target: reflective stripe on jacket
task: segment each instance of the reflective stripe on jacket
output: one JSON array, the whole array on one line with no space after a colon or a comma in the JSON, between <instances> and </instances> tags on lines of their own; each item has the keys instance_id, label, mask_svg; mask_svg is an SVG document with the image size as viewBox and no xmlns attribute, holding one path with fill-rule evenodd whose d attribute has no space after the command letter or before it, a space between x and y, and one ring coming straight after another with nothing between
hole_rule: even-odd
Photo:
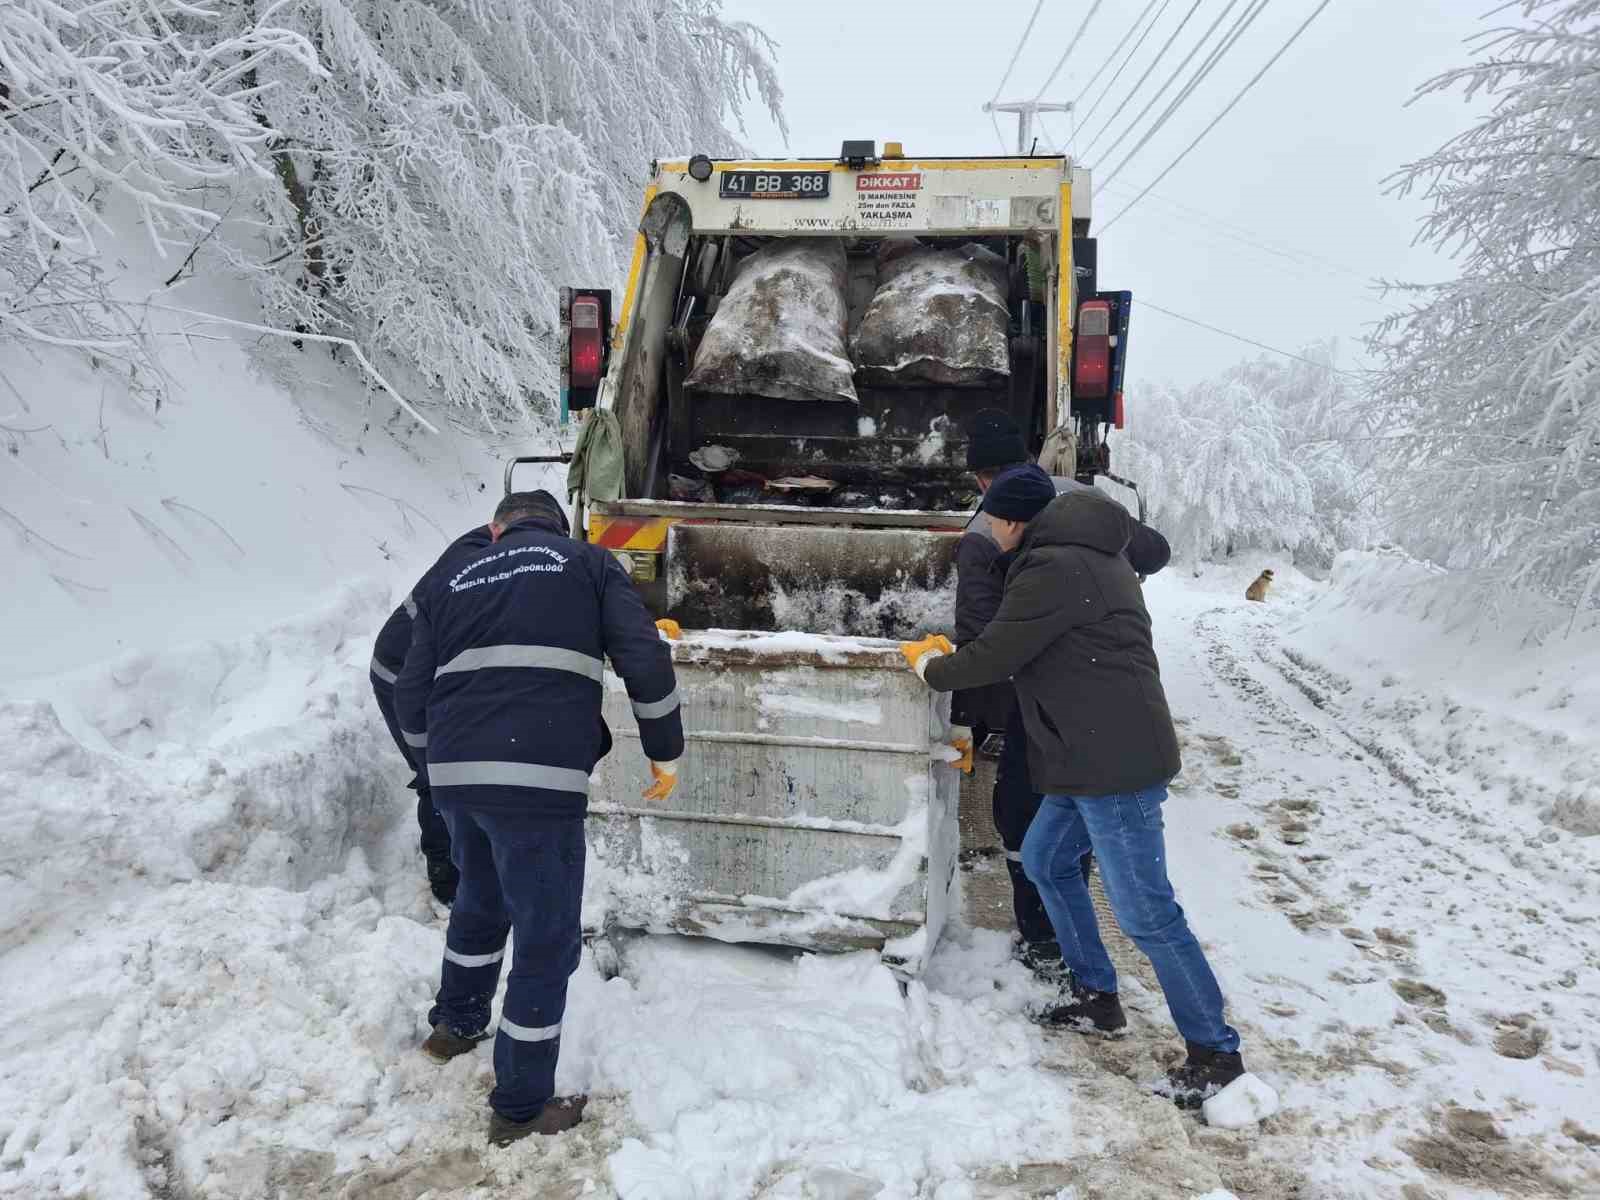
<instances>
[{"instance_id":1,"label":"reflective stripe on jacket","mask_svg":"<svg viewBox=\"0 0 1600 1200\"><path fill-rule=\"evenodd\" d=\"M530 518L512 524L492 546L451 548L412 595L416 606L410 650L396 684L397 711L407 743L426 752L428 780L438 801L447 801L454 788L493 789L474 793L474 801L582 809L590 772L612 744L601 713L606 658L623 681L632 703L645 756L658 762L677 760L684 746L672 658L631 580L609 552L564 535L547 519Z\"/></svg>"}]
</instances>

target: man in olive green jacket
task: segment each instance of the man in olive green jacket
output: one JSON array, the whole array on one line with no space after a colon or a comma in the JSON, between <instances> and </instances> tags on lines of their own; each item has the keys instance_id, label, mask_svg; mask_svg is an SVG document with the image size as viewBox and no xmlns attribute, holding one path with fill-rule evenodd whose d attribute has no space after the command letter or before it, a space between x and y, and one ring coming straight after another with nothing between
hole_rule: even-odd
<instances>
[{"instance_id":1,"label":"man in olive green jacket","mask_svg":"<svg viewBox=\"0 0 1600 1200\"><path fill-rule=\"evenodd\" d=\"M904 645L907 660L930 687L942 691L975 688L1012 678L1027 735L1029 773L1045 798L1022 843L1023 868L1039 890L1071 975L1061 1002L1042 1014L1044 1020L1083 1032L1119 1036L1127 1025L1117 994L1117 974L1102 943L1081 863L1092 848L1119 924L1152 962L1188 1052L1187 1062L1171 1074L1168 1091L1179 1104L1193 1108L1244 1072L1237 1033L1223 1018L1223 996L1168 881L1161 806L1180 763L1176 736L1160 678L1149 619L1136 573L1122 554L1133 532L1134 521L1118 504L1089 492L1057 495L1049 476L1033 465L1007 471L991 484L983 503L1003 552L1004 590L998 613L978 637L955 651L942 636Z\"/></svg>"}]
</instances>

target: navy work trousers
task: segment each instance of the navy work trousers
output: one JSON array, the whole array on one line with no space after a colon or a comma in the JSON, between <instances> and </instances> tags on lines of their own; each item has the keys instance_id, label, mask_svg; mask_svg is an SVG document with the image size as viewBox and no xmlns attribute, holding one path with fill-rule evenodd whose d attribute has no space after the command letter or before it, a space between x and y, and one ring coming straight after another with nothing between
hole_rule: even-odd
<instances>
[{"instance_id":1,"label":"navy work trousers","mask_svg":"<svg viewBox=\"0 0 1600 1200\"><path fill-rule=\"evenodd\" d=\"M504 804L504 788L495 788L497 805L474 805L468 788L450 788L439 810L450 830L453 859L461 877L447 928L441 983L428 1023L443 1024L462 1037L487 1031L509 933L514 953L494 1047L496 1085L490 1096L491 1108L512 1121L531 1120L552 1097L569 978L581 956L581 909L585 856L583 815L535 815Z\"/></svg>"},{"instance_id":2,"label":"navy work trousers","mask_svg":"<svg viewBox=\"0 0 1600 1200\"><path fill-rule=\"evenodd\" d=\"M372 680L374 695L385 722L397 747L414 773L409 787L417 792L416 816L420 835L420 848L429 865L451 861L450 835L445 823L435 809L429 788L422 780L415 751L406 744L396 715L393 685L379 680L374 676Z\"/></svg>"}]
</instances>

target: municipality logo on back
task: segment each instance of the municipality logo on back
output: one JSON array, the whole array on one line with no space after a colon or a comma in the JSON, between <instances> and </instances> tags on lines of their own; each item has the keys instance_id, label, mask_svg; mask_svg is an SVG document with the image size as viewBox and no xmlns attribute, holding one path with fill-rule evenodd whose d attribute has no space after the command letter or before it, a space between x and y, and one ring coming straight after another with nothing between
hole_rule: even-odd
<instances>
[{"instance_id":1,"label":"municipality logo on back","mask_svg":"<svg viewBox=\"0 0 1600 1200\"><path fill-rule=\"evenodd\" d=\"M452 592L459 592L487 584L505 581L515 576L530 573L561 573L568 560L566 556L549 546L534 545L509 548L473 561L456 574L448 583ZM501 560L529 554L542 555L541 561L526 562L492 574L472 579L465 578L478 569Z\"/></svg>"}]
</instances>

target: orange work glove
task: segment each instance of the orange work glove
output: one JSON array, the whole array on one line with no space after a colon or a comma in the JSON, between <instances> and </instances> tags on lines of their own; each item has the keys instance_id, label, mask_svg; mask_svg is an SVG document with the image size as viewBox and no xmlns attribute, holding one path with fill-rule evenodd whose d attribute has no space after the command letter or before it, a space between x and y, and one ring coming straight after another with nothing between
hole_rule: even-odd
<instances>
[{"instance_id":1,"label":"orange work glove","mask_svg":"<svg viewBox=\"0 0 1600 1200\"><path fill-rule=\"evenodd\" d=\"M677 784L677 763L659 763L651 761L650 768L654 783L643 791L642 796L646 801L664 801L671 795Z\"/></svg>"},{"instance_id":2,"label":"orange work glove","mask_svg":"<svg viewBox=\"0 0 1600 1200\"><path fill-rule=\"evenodd\" d=\"M679 640L682 636L681 626L674 620L665 618L656 621L655 625L662 637L670 641Z\"/></svg>"},{"instance_id":3,"label":"orange work glove","mask_svg":"<svg viewBox=\"0 0 1600 1200\"><path fill-rule=\"evenodd\" d=\"M952 737L948 744L962 755L957 759L951 761L950 765L963 773L971 774L974 769L974 741L972 731L969 727L959 726L951 726Z\"/></svg>"},{"instance_id":4,"label":"orange work glove","mask_svg":"<svg viewBox=\"0 0 1600 1200\"><path fill-rule=\"evenodd\" d=\"M933 657L954 652L954 646L944 634L935 634L916 642L901 643L901 650L910 667L922 678L926 669L926 664Z\"/></svg>"}]
</instances>

